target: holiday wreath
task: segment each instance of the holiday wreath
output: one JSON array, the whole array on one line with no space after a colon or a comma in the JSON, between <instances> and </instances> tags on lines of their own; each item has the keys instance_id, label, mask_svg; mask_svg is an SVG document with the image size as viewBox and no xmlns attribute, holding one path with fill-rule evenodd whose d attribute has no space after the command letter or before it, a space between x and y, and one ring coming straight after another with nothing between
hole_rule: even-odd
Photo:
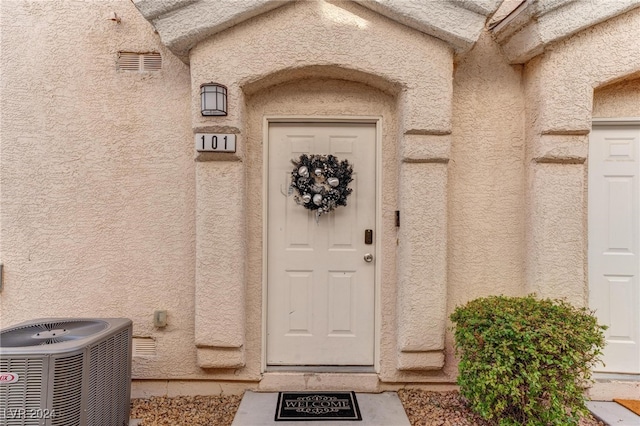
<instances>
[{"instance_id":1,"label":"holiday wreath","mask_svg":"<svg viewBox=\"0 0 640 426\"><path fill-rule=\"evenodd\" d=\"M333 155L313 155L302 154L298 160L291 160L295 167L291 173L292 178L290 192L296 191L295 198L296 202L306 208L316 212L316 220L322 214L330 212L338 206L347 206L347 198L353 190L347 186L352 180L353 169L347 160L340 161Z\"/></svg>"}]
</instances>

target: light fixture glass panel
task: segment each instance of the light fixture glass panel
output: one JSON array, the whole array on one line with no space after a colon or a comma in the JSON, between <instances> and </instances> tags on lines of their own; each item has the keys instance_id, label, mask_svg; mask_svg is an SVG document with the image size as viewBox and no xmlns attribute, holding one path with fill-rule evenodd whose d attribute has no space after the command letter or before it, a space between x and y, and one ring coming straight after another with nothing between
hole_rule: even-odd
<instances>
[{"instance_id":1,"label":"light fixture glass panel","mask_svg":"<svg viewBox=\"0 0 640 426\"><path fill-rule=\"evenodd\" d=\"M210 83L201 85L201 112L203 116L227 116L227 89L225 86L215 83Z\"/></svg>"}]
</instances>

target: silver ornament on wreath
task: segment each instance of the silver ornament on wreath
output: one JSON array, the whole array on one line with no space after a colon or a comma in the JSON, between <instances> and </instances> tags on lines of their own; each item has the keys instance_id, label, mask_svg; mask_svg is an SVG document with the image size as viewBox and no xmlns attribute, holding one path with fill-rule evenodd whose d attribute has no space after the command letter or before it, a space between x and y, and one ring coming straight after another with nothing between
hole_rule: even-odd
<instances>
[{"instance_id":1,"label":"silver ornament on wreath","mask_svg":"<svg viewBox=\"0 0 640 426\"><path fill-rule=\"evenodd\" d=\"M292 160L294 167L291 173L291 183L289 193L295 194L295 201L304 208L315 211L317 221L322 214L329 213L339 206L346 206L348 197L352 191L348 186L352 179L353 167L347 160L339 160L334 155L304 154L297 160Z\"/></svg>"}]
</instances>

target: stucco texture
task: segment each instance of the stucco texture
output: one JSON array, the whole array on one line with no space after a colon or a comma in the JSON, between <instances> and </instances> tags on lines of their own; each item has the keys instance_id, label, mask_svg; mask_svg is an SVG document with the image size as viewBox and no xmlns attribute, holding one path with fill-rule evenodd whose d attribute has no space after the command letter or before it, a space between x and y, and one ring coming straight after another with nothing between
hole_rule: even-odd
<instances>
[{"instance_id":1,"label":"stucco texture","mask_svg":"<svg viewBox=\"0 0 640 426\"><path fill-rule=\"evenodd\" d=\"M551 46L542 54L526 64L524 72L524 89L526 105L527 171L527 291L550 297L561 296L578 305L587 304L586 248L587 240L586 213L587 209L585 161L588 153L588 136L594 115L594 89L639 75L640 69L640 45L636 42L640 36L640 8L593 26ZM609 107L613 96L633 99L633 94L613 95L611 89L602 88L602 103L596 102L601 111L615 112ZM634 113L638 108L631 108L628 113Z\"/></svg>"},{"instance_id":2,"label":"stucco texture","mask_svg":"<svg viewBox=\"0 0 640 426\"><path fill-rule=\"evenodd\" d=\"M2 45L2 96L0 178L0 259L4 266L3 287L0 297L0 322L3 327L28 319L47 317L128 317L134 320L134 335L156 338L158 355L152 359L136 358L133 372L136 377L190 376L196 371L193 338L195 203L193 141L190 125L189 69L162 46L151 27L129 1L86 2L82 1L46 2L3 1L1 5ZM118 51L159 52L163 60L162 70L154 73L121 72L116 70ZM158 308L168 310L168 326L162 330L153 327L153 312ZM120 24L108 19L113 11L122 19Z\"/></svg>"},{"instance_id":3,"label":"stucco texture","mask_svg":"<svg viewBox=\"0 0 640 426\"><path fill-rule=\"evenodd\" d=\"M393 174L398 160L383 159L394 167L383 167L384 194L405 193L405 212L400 239L395 233L394 212L398 207L398 200L381 205L381 215L390 227L382 231L395 234L383 238L383 284L380 306L384 306L378 362L381 375L391 381L407 379L396 375L397 351L440 351L444 348L446 275L446 163L449 153L451 121L453 51L442 42L396 23L351 2L293 2L214 36L195 47L191 53L193 130L224 130L239 133L245 139L236 154L226 158L244 165L247 193L245 213L232 204L229 215L247 223L248 256L241 261L247 274L246 286L238 285L231 291L215 291L216 303L233 305L239 303L246 309L247 326L244 332L246 366L235 371L209 371L210 377L226 380L258 380L261 372L262 349L262 219L255 188L261 188L263 165L261 161L263 129L262 117L267 114L321 116L383 116L384 150L401 150L404 161L410 162L401 180ZM198 87L206 81L219 81L229 87L229 115L214 120L200 116ZM220 232L225 234L223 246L235 247L243 243L245 235L221 226L214 231L198 232L196 239L197 259L205 258L205 245ZM415 200L410 189L425 178L438 198ZM415 272L395 278L395 246L398 242L407 259L404 270ZM196 318L209 318L206 323L197 322L196 327L225 330L228 318L219 320L205 311ZM220 265L210 265L225 282L238 283L242 273ZM424 233L424 207L433 210L434 221ZM429 298L417 297L410 288L437 289ZM198 170L208 168L207 162L224 160L218 157L202 157L196 166ZM198 207L201 189L210 184L197 172ZM419 346L405 345L404 335L419 336ZM205 345L211 348L232 346L227 341L220 343L211 338ZM397 315L402 315L400 336L396 335L394 324ZM398 310L394 309L397 286L407 289L398 296ZM404 366L412 370L426 369L419 363ZM438 361L427 369L442 368L442 354ZM419 273L426 268L436 272L427 276ZM407 377L422 381L424 377L407 373ZM425 171L438 170L435 180ZM196 286L202 280L197 269ZM433 237L438 244L427 244ZM227 186L237 182L227 179ZM404 315L413 309L414 315Z\"/></svg>"},{"instance_id":4,"label":"stucco texture","mask_svg":"<svg viewBox=\"0 0 640 426\"><path fill-rule=\"evenodd\" d=\"M454 78L454 126L449 178L450 184L449 276L448 280L450 308L472 299L493 294L517 295L523 291L524 189L525 182L522 170L524 163L524 102L520 95L521 77L521 66L508 65L489 36L485 33L470 53L458 61Z\"/></svg>"},{"instance_id":5,"label":"stucco texture","mask_svg":"<svg viewBox=\"0 0 640 426\"><path fill-rule=\"evenodd\" d=\"M1 327L32 318L65 316L128 317L134 320L134 335L156 339L157 356L135 356L133 373L143 394L155 394L280 389L284 387L351 387L372 391L408 385L448 386L454 383L457 371L448 316L460 303L491 294L519 295L531 292L586 304L586 163L592 117L640 117L640 8L545 46L546 50L523 65L512 65L486 30L470 52L455 54L452 46L352 2L299 1L287 4L234 25L198 43L189 53L189 67L165 48L158 34L129 0L48 2L7 0L0 3L1 49L0 261L4 267L0 306ZM330 117L373 116L382 119L380 263L375 374L264 373L263 294L264 117L268 115ZM215 81L229 86L229 114L225 117L202 117L200 111L200 84ZM235 154L196 154L192 135L197 132L236 133L239 147ZM118 51L159 52L164 62L161 71L141 73L116 70ZM168 327L154 328L153 311L168 310ZM395 210L401 210L401 229L395 227ZM113 11L122 19L120 23L110 20Z\"/></svg>"},{"instance_id":6,"label":"stucco texture","mask_svg":"<svg viewBox=\"0 0 640 426\"><path fill-rule=\"evenodd\" d=\"M593 117L602 118L640 117L640 77L627 79L596 89L594 93L593 106Z\"/></svg>"},{"instance_id":7,"label":"stucco texture","mask_svg":"<svg viewBox=\"0 0 640 426\"><path fill-rule=\"evenodd\" d=\"M528 102L528 121L533 132L540 134L569 134L581 131L586 134L591 128L593 97L594 89L639 72L640 68L640 45L636 42L640 36L640 9L635 9L627 13L594 26L554 45L543 54L528 63L525 68L526 94Z\"/></svg>"},{"instance_id":8,"label":"stucco texture","mask_svg":"<svg viewBox=\"0 0 640 426\"><path fill-rule=\"evenodd\" d=\"M199 84L215 80L229 84L229 115L217 121L215 125L235 127L243 120L244 105L241 88L252 91L261 87L255 82L269 78L263 84L275 84L279 73L284 81L291 78L289 74L297 69L314 66L308 72L324 73L325 68L344 68L346 73L355 72L371 75L371 84L384 90L394 84L403 98L400 130L404 133L414 131L440 133L449 133L451 128L451 91L452 49L443 42L393 22L352 2L338 2L334 4L322 1L308 2L293 2L215 35L193 48L190 55L192 82L192 109L195 128L208 125L211 121L200 115ZM429 99L429 106L423 106L425 98Z\"/></svg>"}]
</instances>

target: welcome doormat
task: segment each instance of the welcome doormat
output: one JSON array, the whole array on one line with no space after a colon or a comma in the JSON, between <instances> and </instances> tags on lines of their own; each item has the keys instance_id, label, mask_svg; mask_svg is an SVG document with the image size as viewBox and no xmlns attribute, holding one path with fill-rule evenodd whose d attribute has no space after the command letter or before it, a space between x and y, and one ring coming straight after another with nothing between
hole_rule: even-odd
<instances>
[{"instance_id":1,"label":"welcome doormat","mask_svg":"<svg viewBox=\"0 0 640 426\"><path fill-rule=\"evenodd\" d=\"M325 421L342 420L361 421L362 419L358 405L355 392L279 392L275 417L275 421L309 421L320 420Z\"/></svg>"}]
</instances>

